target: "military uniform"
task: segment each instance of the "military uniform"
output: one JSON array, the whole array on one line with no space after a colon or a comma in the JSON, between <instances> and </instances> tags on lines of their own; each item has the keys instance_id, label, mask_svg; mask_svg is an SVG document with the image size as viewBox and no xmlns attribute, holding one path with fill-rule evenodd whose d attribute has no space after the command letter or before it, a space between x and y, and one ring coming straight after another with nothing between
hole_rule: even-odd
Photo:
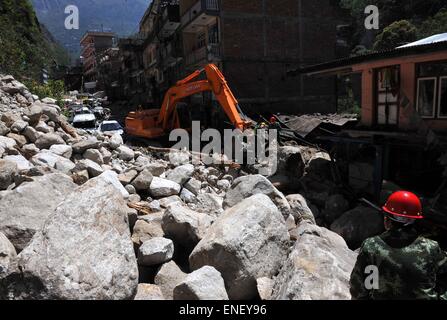
<instances>
[{"instance_id":1,"label":"military uniform","mask_svg":"<svg viewBox=\"0 0 447 320\"><path fill-rule=\"evenodd\" d=\"M351 294L353 299L422 299L426 300L447 299L446 285L447 267L447 257L437 242L420 236L413 227L405 227L398 230L391 230L379 236L368 239L363 243L355 266L351 276ZM370 265L377 266L379 274L377 290L366 288L365 279L371 274L365 273L365 269Z\"/></svg>"}]
</instances>

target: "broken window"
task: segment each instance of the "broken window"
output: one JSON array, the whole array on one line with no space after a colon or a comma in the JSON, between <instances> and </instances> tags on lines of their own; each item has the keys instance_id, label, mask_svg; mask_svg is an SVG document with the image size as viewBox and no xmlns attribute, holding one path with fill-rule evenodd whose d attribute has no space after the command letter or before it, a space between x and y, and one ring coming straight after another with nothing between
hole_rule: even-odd
<instances>
[{"instance_id":1,"label":"broken window","mask_svg":"<svg viewBox=\"0 0 447 320\"><path fill-rule=\"evenodd\" d=\"M422 78L418 79L417 98L417 110L422 117L434 118L435 113L436 89L437 78L433 77L434 78Z\"/></svg>"},{"instance_id":2,"label":"broken window","mask_svg":"<svg viewBox=\"0 0 447 320\"><path fill-rule=\"evenodd\" d=\"M440 78L439 101L439 109L438 116L441 117L447 117L447 77L442 77Z\"/></svg>"}]
</instances>

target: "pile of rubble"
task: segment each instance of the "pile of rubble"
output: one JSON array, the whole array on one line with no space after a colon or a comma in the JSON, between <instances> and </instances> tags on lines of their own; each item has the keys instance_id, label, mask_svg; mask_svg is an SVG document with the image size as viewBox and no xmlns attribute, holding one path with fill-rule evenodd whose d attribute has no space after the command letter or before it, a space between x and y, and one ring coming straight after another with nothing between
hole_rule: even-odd
<instances>
[{"instance_id":1,"label":"pile of rubble","mask_svg":"<svg viewBox=\"0 0 447 320\"><path fill-rule=\"evenodd\" d=\"M349 278L356 256L339 234L344 236L354 250L364 238L380 232L379 221L371 210L361 207L353 208L330 179L330 160L327 154L299 146L280 147L279 171L270 180L260 175L250 175L234 168L191 164L191 155L185 151L174 153L152 152L146 149L134 149L124 144L120 135L90 134L70 127L53 99L40 100L10 76L0 76L0 299L326 299L350 299ZM298 184L301 194L283 195L272 182L286 178L293 184ZM322 226L330 227L338 233L330 231Z\"/></svg>"}]
</instances>

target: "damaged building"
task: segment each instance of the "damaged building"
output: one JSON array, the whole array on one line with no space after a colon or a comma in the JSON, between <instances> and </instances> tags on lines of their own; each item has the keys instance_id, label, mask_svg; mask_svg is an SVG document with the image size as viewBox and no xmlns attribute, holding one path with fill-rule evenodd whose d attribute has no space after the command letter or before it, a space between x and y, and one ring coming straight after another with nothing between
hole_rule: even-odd
<instances>
[{"instance_id":1,"label":"damaged building","mask_svg":"<svg viewBox=\"0 0 447 320\"><path fill-rule=\"evenodd\" d=\"M358 192L375 196L377 201L384 197L384 191L402 188L416 191L423 196L434 197L439 200L445 186L444 163L439 159L446 151L447 114L447 33L425 39L390 50L332 61L299 69L288 74L302 76L307 75L311 79L322 79L329 76L345 77L355 75L361 82L361 119L355 128L344 129L337 133L323 134L319 137L320 142L332 147L338 167L349 186ZM431 203L431 207L435 208L436 203Z\"/></svg>"}]
</instances>

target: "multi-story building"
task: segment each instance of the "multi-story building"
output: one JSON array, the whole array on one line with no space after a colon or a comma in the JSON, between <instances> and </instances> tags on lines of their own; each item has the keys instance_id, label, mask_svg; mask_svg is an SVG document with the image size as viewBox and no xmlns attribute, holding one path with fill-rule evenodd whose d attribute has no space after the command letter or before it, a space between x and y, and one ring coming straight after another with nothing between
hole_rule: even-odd
<instances>
[{"instance_id":1,"label":"multi-story building","mask_svg":"<svg viewBox=\"0 0 447 320\"><path fill-rule=\"evenodd\" d=\"M83 65L84 82L93 82L98 80L98 57L106 50L113 47L115 43L115 34L111 32L107 32L87 31L80 41L81 48L82 46L81 54Z\"/></svg>"},{"instance_id":2,"label":"multi-story building","mask_svg":"<svg viewBox=\"0 0 447 320\"><path fill-rule=\"evenodd\" d=\"M335 80L315 80L290 78L286 76L287 70L300 66L315 63L336 57L337 29L343 20L337 1L327 0L320 1L308 0L248 0L244 1L228 0L180 0L181 29L186 71L190 72L210 62L216 63L221 68L236 96L245 110L252 111L300 113L333 112L332 103Z\"/></svg>"},{"instance_id":3,"label":"multi-story building","mask_svg":"<svg viewBox=\"0 0 447 320\"><path fill-rule=\"evenodd\" d=\"M161 103L162 94L181 77L182 63L182 56L181 35L177 31L180 25L180 9L178 1L166 0L154 0L151 4L140 22L140 34L146 39L143 45L143 57L144 75L147 87L150 89L147 93L147 101L156 105Z\"/></svg>"},{"instance_id":4,"label":"multi-story building","mask_svg":"<svg viewBox=\"0 0 447 320\"><path fill-rule=\"evenodd\" d=\"M268 113L273 112L298 113L327 113L334 112L334 93L336 85L335 79L314 79L287 77L287 71L335 58L340 50L337 39L337 31L344 21L344 13L340 11L337 0L251 0L180 0L174 3L172 1L154 0L141 22L140 31L146 38L143 55L146 79L154 97L160 96L176 81L209 63L216 63L224 74L244 110L250 113ZM208 103L214 98L209 94L203 94L202 103ZM178 17L173 13L178 7Z\"/></svg>"}]
</instances>

